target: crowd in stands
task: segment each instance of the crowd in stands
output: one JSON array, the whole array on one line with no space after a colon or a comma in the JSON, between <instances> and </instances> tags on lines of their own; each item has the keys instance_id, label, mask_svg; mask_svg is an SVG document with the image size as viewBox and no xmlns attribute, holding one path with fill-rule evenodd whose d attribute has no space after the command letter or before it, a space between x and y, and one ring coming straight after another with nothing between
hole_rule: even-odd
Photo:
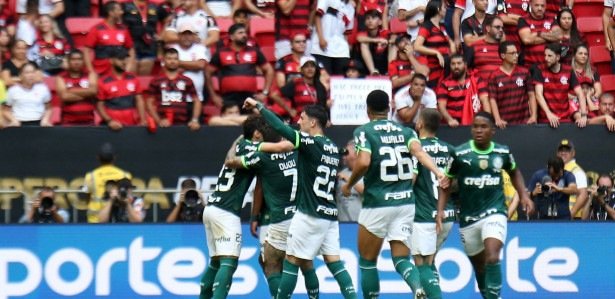
<instances>
[{"instance_id":1,"label":"crowd in stands","mask_svg":"<svg viewBox=\"0 0 615 299\"><path fill-rule=\"evenodd\" d=\"M2 105L0 127L33 126L80 126L105 125L114 130L136 125L155 127L184 125L196 131L203 125L238 125L245 117L229 112L238 109L243 116L252 112L241 110L242 103L248 96L264 102L287 121L296 120L306 104L318 104L330 108L334 101L329 95L330 77L369 78L390 78L394 90L392 118L411 125L420 108L438 108L449 127L468 124L467 119L480 110L493 113L498 126L543 123L555 128L562 123L574 123L581 128L589 124L606 124L609 130L615 131L613 96L607 92L615 90L612 55L615 42L613 0L600 1L496 0L255 0L144 0L124 1L0 0L0 101Z\"/></svg>"}]
</instances>

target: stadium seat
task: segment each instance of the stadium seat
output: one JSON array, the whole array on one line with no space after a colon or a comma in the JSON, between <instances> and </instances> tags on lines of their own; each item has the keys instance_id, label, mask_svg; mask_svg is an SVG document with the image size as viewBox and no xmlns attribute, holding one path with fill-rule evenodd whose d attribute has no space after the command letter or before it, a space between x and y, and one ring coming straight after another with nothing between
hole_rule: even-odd
<instances>
[{"instance_id":1,"label":"stadium seat","mask_svg":"<svg viewBox=\"0 0 615 299\"><path fill-rule=\"evenodd\" d=\"M397 34L402 33L406 33L407 31L407 26L406 22L402 21L395 17L391 19L390 24L390 29L391 33L395 33Z\"/></svg>"},{"instance_id":2,"label":"stadium seat","mask_svg":"<svg viewBox=\"0 0 615 299\"><path fill-rule=\"evenodd\" d=\"M604 0L575 0L573 8L573 12L576 18L585 17L599 17L602 15L604 4Z\"/></svg>"},{"instance_id":3,"label":"stadium seat","mask_svg":"<svg viewBox=\"0 0 615 299\"><path fill-rule=\"evenodd\" d=\"M224 40L224 39L228 38L229 35L228 31L233 22L232 18L228 17L218 17L217 19L216 17L216 22L220 31L220 40Z\"/></svg>"},{"instance_id":4,"label":"stadium seat","mask_svg":"<svg viewBox=\"0 0 615 299\"><path fill-rule=\"evenodd\" d=\"M590 47L589 52L590 57L592 65L596 68L598 72L601 76L609 74L612 72L611 67L611 59L610 54L604 45L594 46Z\"/></svg>"},{"instance_id":5,"label":"stadium seat","mask_svg":"<svg viewBox=\"0 0 615 299\"><path fill-rule=\"evenodd\" d=\"M582 17L577 19L577 26L579 30L587 41L589 46L593 46L604 45L604 35L601 17Z\"/></svg>"},{"instance_id":6,"label":"stadium seat","mask_svg":"<svg viewBox=\"0 0 615 299\"><path fill-rule=\"evenodd\" d=\"M615 90L615 75L611 74L609 75L607 75L601 76L600 81L601 81L602 89L603 92L614 92Z\"/></svg>"},{"instance_id":7,"label":"stadium seat","mask_svg":"<svg viewBox=\"0 0 615 299\"><path fill-rule=\"evenodd\" d=\"M261 51L266 58L268 62L273 63L277 62L276 61L275 56L275 48L272 46L264 46L260 48Z\"/></svg>"},{"instance_id":8,"label":"stadium seat","mask_svg":"<svg viewBox=\"0 0 615 299\"><path fill-rule=\"evenodd\" d=\"M265 18L257 17L252 17L250 20L250 34L257 42L260 47L270 46L274 46L275 41L274 20Z\"/></svg>"},{"instance_id":9,"label":"stadium seat","mask_svg":"<svg viewBox=\"0 0 615 299\"><path fill-rule=\"evenodd\" d=\"M72 38L76 47L81 47L85 45L85 39L87 34L92 27L100 22L104 19L94 17L90 18L78 18L67 18L65 23L68 31Z\"/></svg>"}]
</instances>

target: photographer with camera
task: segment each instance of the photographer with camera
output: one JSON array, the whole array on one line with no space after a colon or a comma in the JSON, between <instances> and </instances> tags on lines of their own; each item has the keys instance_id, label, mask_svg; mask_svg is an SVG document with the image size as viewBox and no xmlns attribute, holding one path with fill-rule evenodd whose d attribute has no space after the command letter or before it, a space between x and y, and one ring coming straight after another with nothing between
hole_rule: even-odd
<instances>
[{"instance_id":1,"label":"photographer with camera","mask_svg":"<svg viewBox=\"0 0 615 299\"><path fill-rule=\"evenodd\" d=\"M55 193L53 189L46 186L42 187L37 196L32 202L31 208L28 212L27 219L30 223L63 223L67 222L68 218L68 213L65 211L58 208L55 204Z\"/></svg>"},{"instance_id":2,"label":"photographer with camera","mask_svg":"<svg viewBox=\"0 0 615 299\"><path fill-rule=\"evenodd\" d=\"M604 220L615 220L615 190L613 187L613 178L608 174L601 174L598 178L597 183L590 188L590 197L591 201L589 201L586 207L583 219L595 220L599 221Z\"/></svg>"},{"instance_id":3,"label":"photographer with camera","mask_svg":"<svg viewBox=\"0 0 615 299\"><path fill-rule=\"evenodd\" d=\"M184 179L181 184L181 188L179 200L172 211L169 215L166 220L167 223L180 222L202 222L202 215L204 208L204 206L201 193L197 189L196 181L192 179Z\"/></svg>"},{"instance_id":4,"label":"photographer with camera","mask_svg":"<svg viewBox=\"0 0 615 299\"><path fill-rule=\"evenodd\" d=\"M135 188L129 179L125 178L117 181L108 181L107 184L108 190L105 195L106 202L103 208L99 213L99 217L100 223L138 223L143 222L145 215L143 207L143 199L139 197L133 196L132 191Z\"/></svg>"},{"instance_id":5,"label":"photographer with camera","mask_svg":"<svg viewBox=\"0 0 615 299\"><path fill-rule=\"evenodd\" d=\"M551 157L547 163L547 168L539 170L534 173L527 186L527 190L531 190L530 196L536 205L537 213L537 219L544 220L569 220L572 218L569 206L570 196L578 193L575 177L572 173L564 169L564 161L559 157Z\"/></svg>"}]
</instances>

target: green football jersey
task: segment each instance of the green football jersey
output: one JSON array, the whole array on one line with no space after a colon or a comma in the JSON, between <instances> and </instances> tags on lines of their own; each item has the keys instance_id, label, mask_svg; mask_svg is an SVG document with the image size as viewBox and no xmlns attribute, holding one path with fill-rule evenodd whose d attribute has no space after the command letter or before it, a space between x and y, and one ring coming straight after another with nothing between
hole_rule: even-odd
<instances>
[{"instance_id":1,"label":"green football jersey","mask_svg":"<svg viewBox=\"0 0 615 299\"><path fill-rule=\"evenodd\" d=\"M437 212L438 190L438 181L435 174L421 164L416 157L413 157L415 168L416 179L414 185L414 193L416 201L416 205L415 222L435 222L435 217ZM444 171L449 162L452 158L455 149L449 144L435 137L429 137L427 138L421 138L421 144L424 151L431 156L432 160L439 169ZM455 208L453 202L449 201L445 209L445 222L455 221Z\"/></svg>"},{"instance_id":2,"label":"green football jersey","mask_svg":"<svg viewBox=\"0 0 615 299\"><path fill-rule=\"evenodd\" d=\"M452 177L457 177L459 188L460 214L460 227L464 227L493 214L501 214L506 215L507 213L503 191L503 182L501 172L504 170L511 171L516 168L515 160L508 147L492 142L488 150L482 151L476 148L473 141L469 141L456 148L453 158L447 168L446 174Z\"/></svg>"},{"instance_id":3,"label":"green football jersey","mask_svg":"<svg viewBox=\"0 0 615 299\"><path fill-rule=\"evenodd\" d=\"M337 181L337 172L340 166L341 156L339 152L339 148L327 136L311 136L305 133L297 131L285 124L273 113L260 104L257 106L265 120L282 136L293 143L298 151L297 170L298 168L298 189L296 199L297 210L303 213L314 217L331 220L337 220L338 213L334 196L335 192L335 185Z\"/></svg>"},{"instance_id":4,"label":"green football jersey","mask_svg":"<svg viewBox=\"0 0 615 299\"><path fill-rule=\"evenodd\" d=\"M277 223L292 218L296 209L295 204L295 200L298 186L297 151L285 153L272 153L254 152L242 157L242 162L245 168L250 169L254 169L262 184L263 194L265 203L269 216L269 223Z\"/></svg>"},{"instance_id":5,"label":"green football jersey","mask_svg":"<svg viewBox=\"0 0 615 299\"><path fill-rule=\"evenodd\" d=\"M219 174L218 179L214 193L208 198L208 204L215 206L233 213L239 216L245 195L254 177L254 173L252 171L244 169L234 169L223 166ZM249 153L257 150L257 145L248 140L242 139L237 145L235 151L237 156L245 155Z\"/></svg>"},{"instance_id":6,"label":"green football jersey","mask_svg":"<svg viewBox=\"0 0 615 299\"><path fill-rule=\"evenodd\" d=\"M371 162L364 176L364 188L363 208L370 208L401 205L414 203L411 180L413 175L413 168L409 145L413 141L419 141L416 133L411 129L394 122L385 119L383 120L374 120L354 130L354 139L357 152L364 151L371 154Z\"/></svg>"}]
</instances>

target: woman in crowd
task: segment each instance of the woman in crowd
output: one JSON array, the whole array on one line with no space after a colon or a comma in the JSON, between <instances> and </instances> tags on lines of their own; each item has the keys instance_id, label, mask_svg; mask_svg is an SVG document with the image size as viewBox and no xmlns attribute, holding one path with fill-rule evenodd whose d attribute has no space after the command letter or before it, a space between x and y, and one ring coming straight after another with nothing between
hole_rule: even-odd
<instances>
[{"instance_id":1,"label":"woman in crowd","mask_svg":"<svg viewBox=\"0 0 615 299\"><path fill-rule=\"evenodd\" d=\"M427 86L431 88L435 88L440 78L445 76L448 63L448 57L456 52L456 48L453 41L449 37L446 32L444 25L441 23L446 14L447 5L445 1L439 0L430 0L426 7L424 17L425 22L421 26L417 37L414 44L415 51L422 55L427 57L427 65L430 70Z\"/></svg>"},{"instance_id":2,"label":"woman in crowd","mask_svg":"<svg viewBox=\"0 0 615 299\"><path fill-rule=\"evenodd\" d=\"M55 75L66 69L66 63L63 57L70 52L71 47L67 41L62 35L59 30L56 21L48 15L42 15L39 17L38 32L38 36L34 43L32 50L42 71L49 75Z\"/></svg>"},{"instance_id":3,"label":"woman in crowd","mask_svg":"<svg viewBox=\"0 0 615 299\"><path fill-rule=\"evenodd\" d=\"M27 61L19 70L19 81L14 84L8 90L6 100L3 105L3 113L6 120L7 126L19 127L20 126L52 126L51 119L51 104L50 106L51 96L50 91L44 83L37 83L36 78L38 75L38 68L36 64Z\"/></svg>"},{"instance_id":4,"label":"woman in crowd","mask_svg":"<svg viewBox=\"0 0 615 299\"><path fill-rule=\"evenodd\" d=\"M11 56L9 60L3 62L2 66L2 70L0 73L0 79L2 79L7 87L9 87L19 82L20 80L19 71L21 67L27 63L32 63L36 65L36 63L28 60L27 56L28 46L26 42L22 40L16 40L11 46ZM35 77L35 82L42 82L43 78L42 74L38 69L37 65L37 71Z\"/></svg>"},{"instance_id":5,"label":"woman in crowd","mask_svg":"<svg viewBox=\"0 0 615 299\"><path fill-rule=\"evenodd\" d=\"M575 48L584 42L582 37L578 30L577 26L576 19L571 9L567 8L562 8L558 13L556 19L555 28L559 28L562 33L562 37L560 42L563 48L562 53L560 60L560 63L570 65L573 57L573 52Z\"/></svg>"},{"instance_id":6,"label":"woman in crowd","mask_svg":"<svg viewBox=\"0 0 615 299\"><path fill-rule=\"evenodd\" d=\"M9 33L5 27L0 27L0 62L4 62L9 60L11 58L10 47L11 41L11 37Z\"/></svg>"},{"instance_id":7,"label":"woman in crowd","mask_svg":"<svg viewBox=\"0 0 615 299\"><path fill-rule=\"evenodd\" d=\"M573 58L571 64L577 81L583 89L586 98L589 117L595 116L599 109L598 100L602 92L602 88L599 74L595 68L591 65L588 48L587 44L581 44L574 49ZM576 97L572 97L571 102L571 109L577 112L579 105L578 100ZM580 117L580 113L575 113L574 118Z\"/></svg>"}]
</instances>

